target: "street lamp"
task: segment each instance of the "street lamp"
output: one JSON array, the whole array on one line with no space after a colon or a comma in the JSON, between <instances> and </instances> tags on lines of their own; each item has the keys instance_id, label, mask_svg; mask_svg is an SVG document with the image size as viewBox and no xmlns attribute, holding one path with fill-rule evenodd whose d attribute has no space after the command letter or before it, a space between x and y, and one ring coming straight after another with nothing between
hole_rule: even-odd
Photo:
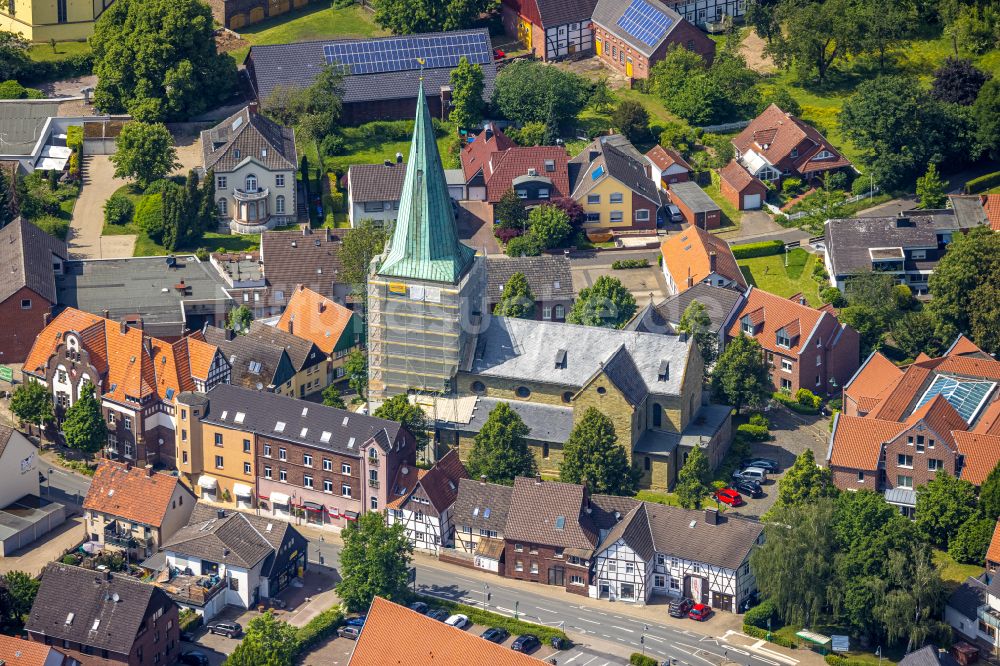
<instances>
[{"instance_id":1,"label":"street lamp","mask_svg":"<svg viewBox=\"0 0 1000 666\"><path fill-rule=\"evenodd\" d=\"M491 599L491 595L489 592L489 585L486 583L484 583L484 611L487 607L487 602Z\"/></svg>"},{"instance_id":2,"label":"street lamp","mask_svg":"<svg viewBox=\"0 0 1000 666\"><path fill-rule=\"evenodd\" d=\"M645 656L645 633L649 629L648 625L644 624L643 627L643 631L640 640L642 652L642 655Z\"/></svg>"},{"instance_id":3,"label":"street lamp","mask_svg":"<svg viewBox=\"0 0 1000 666\"><path fill-rule=\"evenodd\" d=\"M519 601L515 600L514 618L516 622L518 618L518 609Z\"/></svg>"},{"instance_id":4,"label":"street lamp","mask_svg":"<svg viewBox=\"0 0 1000 666\"><path fill-rule=\"evenodd\" d=\"M47 485L47 495L51 500L51 475L54 470L50 467L47 471L46 483Z\"/></svg>"}]
</instances>

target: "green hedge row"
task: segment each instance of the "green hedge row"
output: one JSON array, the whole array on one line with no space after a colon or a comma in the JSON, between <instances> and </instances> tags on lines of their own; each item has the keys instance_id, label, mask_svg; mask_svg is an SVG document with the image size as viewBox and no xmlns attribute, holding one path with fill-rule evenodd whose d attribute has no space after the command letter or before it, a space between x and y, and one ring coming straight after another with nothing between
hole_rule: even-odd
<instances>
[{"instance_id":1,"label":"green hedge row","mask_svg":"<svg viewBox=\"0 0 1000 666\"><path fill-rule=\"evenodd\" d=\"M658 660L650 656L639 653L632 653L630 657L630 664L633 666L659 666Z\"/></svg>"},{"instance_id":2,"label":"green hedge row","mask_svg":"<svg viewBox=\"0 0 1000 666\"><path fill-rule=\"evenodd\" d=\"M26 68L24 75L20 77L23 81L34 82L43 82L92 74L94 62L92 53L78 55L58 61L32 61Z\"/></svg>"},{"instance_id":3,"label":"green hedge row","mask_svg":"<svg viewBox=\"0 0 1000 666\"><path fill-rule=\"evenodd\" d=\"M773 399L798 413L803 414L814 415L819 413L819 408L810 406L804 405L799 402L793 397L779 391L772 394Z\"/></svg>"},{"instance_id":4,"label":"green hedge row","mask_svg":"<svg viewBox=\"0 0 1000 666\"><path fill-rule=\"evenodd\" d=\"M305 625L297 630L297 635L300 654L310 650L323 640L333 634L341 624L344 618L343 612L338 606L324 611L312 619Z\"/></svg>"},{"instance_id":5,"label":"green hedge row","mask_svg":"<svg viewBox=\"0 0 1000 666\"><path fill-rule=\"evenodd\" d=\"M828 665L833 666L870 666L871 662L859 659L846 658L835 654L828 654L823 657Z\"/></svg>"},{"instance_id":6,"label":"green hedge row","mask_svg":"<svg viewBox=\"0 0 1000 666\"><path fill-rule=\"evenodd\" d=\"M419 594L413 597L433 607L439 607L451 613L458 613L466 615L474 624L489 627L500 627L514 635L531 634L536 636L544 643L548 644L553 637L559 637L567 647L571 644L565 632L559 629L527 622L459 603Z\"/></svg>"},{"instance_id":7,"label":"green hedge row","mask_svg":"<svg viewBox=\"0 0 1000 666\"><path fill-rule=\"evenodd\" d=\"M733 246L731 249L736 259L747 259L757 257L769 256L779 254L783 251L784 244L781 240L771 240L760 242Z\"/></svg>"},{"instance_id":8,"label":"green hedge row","mask_svg":"<svg viewBox=\"0 0 1000 666\"><path fill-rule=\"evenodd\" d=\"M770 638L768 639L768 631L748 624L743 624L743 633L753 637L768 640L775 644L792 649L796 649L799 645L794 641L787 639L772 632Z\"/></svg>"},{"instance_id":9,"label":"green hedge row","mask_svg":"<svg viewBox=\"0 0 1000 666\"><path fill-rule=\"evenodd\" d=\"M746 423L738 426L736 431L743 433L752 441L760 442L769 440L770 438L768 427L763 425L757 425Z\"/></svg>"},{"instance_id":10,"label":"green hedge row","mask_svg":"<svg viewBox=\"0 0 1000 666\"><path fill-rule=\"evenodd\" d=\"M617 260L612 263L612 270L632 269L645 268L649 266L649 261L646 259L629 259L625 260Z\"/></svg>"},{"instance_id":11,"label":"green hedge row","mask_svg":"<svg viewBox=\"0 0 1000 666\"><path fill-rule=\"evenodd\" d=\"M1000 185L1000 171L996 171L970 180L965 184L964 191L967 194L973 194L981 192L996 186Z\"/></svg>"}]
</instances>

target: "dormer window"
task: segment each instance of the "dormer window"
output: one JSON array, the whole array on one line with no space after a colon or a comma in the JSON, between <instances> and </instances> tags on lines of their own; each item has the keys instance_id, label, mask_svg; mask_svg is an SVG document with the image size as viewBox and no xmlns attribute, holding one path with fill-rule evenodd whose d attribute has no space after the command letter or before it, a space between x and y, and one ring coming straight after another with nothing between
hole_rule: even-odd
<instances>
[{"instance_id":1,"label":"dormer window","mask_svg":"<svg viewBox=\"0 0 1000 666\"><path fill-rule=\"evenodd\" d=\"M545 160L544 164L546 172L555 172L555 164L554 160Z\"/></svg>"},{"instance_id":2,"label":"dormer window","mask_svg":"<svg viewBox=\"0 0 1000 666\"><path fill-rule=\"evenodd\" d=\"M661 360L661 362L658 371L658 381L665 381L669 380L670 374L670 364L668 360Z\"/></svg>"},{"instance_id":3,"label":"dormer window","mask_svg":"<svg viewBox=\"0 0 1000 666\"><path fill-rule=\"evenodd\" d=\"M754 335L755 327L750 317L746 316L741 319L741 331L745 334L750 336Z\"/></svg>"},{"instance_id":4,"label":"dormer window","mask_svg":"<svg viewBox=\"0 0 1000 666\"><path fill-rule=\"evenodd\" d=\"M776 333L776 343L779 347L790 348L791 346L791 339L786 330L787 329L781 328Z\"/></svg>"},{"instance_id":5,"label":"dormer window","mask_svg":"<svg viewBox=\"0 0 1000 666\"><path fill-rule=\"evenodd\" d=\"M241 155L241 153L239 149L237 148L238 149L234 149L234 156L236 159L240 159Z\"/></svg>"},{"instance_id":6,"label":"dormer window","mask_svg":"<svg viewBox=\"0 0 1000 666\"><path fill-rule=\"evenodd\" d=\"M830 151L826 150L822 150L812 159L817 160L821 160L828 159L833 157L833 155Z\"/></svg>"},{"instance_id":7,"label":"dormer window","mask_svg":"<svg viewBox=\"0 0 1000 666\"><path fill-rule=\"evenodd\" d=\"M797 148L793 148L791 151L790 156L792 158L796 158L799 156L799 152Z\"/></svg>"}]
</instances>

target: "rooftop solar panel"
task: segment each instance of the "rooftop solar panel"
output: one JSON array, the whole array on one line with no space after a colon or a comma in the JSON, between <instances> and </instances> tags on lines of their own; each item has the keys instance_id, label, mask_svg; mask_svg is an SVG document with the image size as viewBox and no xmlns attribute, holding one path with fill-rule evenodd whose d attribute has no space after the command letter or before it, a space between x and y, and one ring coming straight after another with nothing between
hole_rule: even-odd
<instances>
[{"instance_id":1,"label":"rooftop solar panel","mask_svg":"<svg viewBox=\"0 0 1000 666\"><path fill-rule=\"evenodd\" d=\"M915 406L915 410L932 400L938 395L942 395L967 423L971 423L996 385L994 382L971 380L963 380L943 375L938 375Z\"/></svg>"},{"instance_id":2,"label":"rooftop solar panel","mask_svg":"<svg viewBox=\"0 0 1000 666\"><path fill-rule=\"evenodd\" d=\"M650 46L654 46L660 42L673 22L673 18L667 15L644 0L632 0L621 17L617 22L618 26L640 41Z\"/></svg>"},{"instance_id":3,"label":"rooftop solar panel","mask_svg":"<svg viewBox=\"0 0 1000 666\"><path fill-rule=\"evenodd\" d=\"M350 74L368 74L421 69L421 58L425 68L455 68L464 55L472 64L486 64L492 61L492 53L485 33L465 33L465 34L391 38L365 41L342 42L324 45L324 54L328 64L338 63Z\"/></svg>"}]
</instances>

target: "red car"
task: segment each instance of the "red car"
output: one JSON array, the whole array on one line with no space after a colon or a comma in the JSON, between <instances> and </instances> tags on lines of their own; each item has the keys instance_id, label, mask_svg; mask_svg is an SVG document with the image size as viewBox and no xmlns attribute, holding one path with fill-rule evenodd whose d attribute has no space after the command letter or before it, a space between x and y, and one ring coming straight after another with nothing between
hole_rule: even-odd
<instances>
[{"instance_id":1,"label":"red car","mask_svg":"<svg viewBox=\"0 0 1000 666\"><path fill-rule=\"evenodd\" d=\"M505 57L505 52L502 50L498 48L494 48L493 52L494 54L494 59L497 60L503 60Z\"/></svg>"},{"instance_id":2,"label":"red car","mask_svg":"<svg viewBox=\"0 0 1000 666\"><path fill-rule=\"evenodd\" d=\"M731 488L724 488L715 492L714 497L720 502L735 507L743 506L745 503L740 494L735 490Z\"/></svg>"},{"instance_id":3,"label":"red car","mask_svg":"<svg viewBox=\"0 0 1000 666\"><path fill-rule=\"evenodd\" d=\"M694 605L692 609L689 611L688 618L698 621L705 621L710 617L713 611L711 607L707 605L698 603Z\"/></svg>"}]
</instances>

